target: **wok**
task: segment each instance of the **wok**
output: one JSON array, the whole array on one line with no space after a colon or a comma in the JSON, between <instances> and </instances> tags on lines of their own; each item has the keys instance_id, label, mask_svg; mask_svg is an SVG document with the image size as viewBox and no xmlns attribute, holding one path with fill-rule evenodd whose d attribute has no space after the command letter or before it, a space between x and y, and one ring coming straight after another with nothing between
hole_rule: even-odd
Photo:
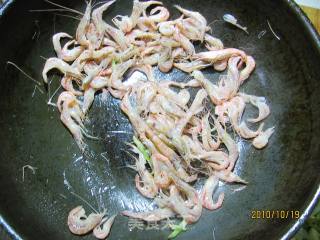
<instances>
[{"instance_id":1,"label":"wok","mask_svg":"<svg viewBox=\"0 0 320 240\"><path fill-rule=\"evenodd\" d=\"M109 213L115 213L125 209L146 210L151 208L150 202L138 194L134 186L134 171L124 167L130 163L125 142L132 140L132 129L126 117L119 108L117 100L98 94L86 122L86 127L92 135L105 139L100 141L86 141L90 147L90 153L83 157L68 131L63 127L56 109L47 105L48 97L48 87L41 93L32 81L6 62L14 62L33 77L41 81L41 75L44 59L54 55L51 39L53 33L63 31L74 34L78 21L48 12L29 12L30 9L56 8L41 0L10 0L0 9L0 83L0 190L0 211L2 225L14 239L94 239L90 234L81 238L71 234L66 224L67 213L77 205L84 205L88 213L92 210L80 200L69 192L75 192L97 208L107 207ZM262 150L256 150L246 141L241 141L241 152L235 171L250 184L241 191L235 191L239 185L225 185L221 187L227 194L222 208L214 212L204 211L200 220L178 239L240 239L289 239L303 223L312 209L319 195L320 115L320 38L306 17L294 2L286 0L229 0L167 1L163 2L177 18L178 12L171 7L176 4L202 13L212 25L214 35L222 39L226 47L236 47L244 50L256 59L257 67L251 77L242 87L241 91L251 94L266 96L270 105L272 113L266 122L267 126L276 125L276 132L270 140L268 147ZM112 229L109 239L166 239L170 230L128 230L128 218L118 216ZM300 212L301 219L286 218L252 219L253 210L295 210ZM132 1L118 0L106 13L106 20L118 14L130 14ZM213 21L221 18L226 13L231 13L244 25L248 27L249 35L221 21ZM64 1L54 1L84 12L85 2L76 0ZM158 77L180 80L185 79L185 75L176 70L167 75ZM26 165L37 167L34 175L30 169L25 168L23 181L21 168ZM60 82L54 78L50 89L51 95ZM281 39L277 40L268 27L267 19L275 32ZM209 69L210 79L217 79L218 75ZM260 34L264 29L266 34Z\"/></svg>"}]
</instances>

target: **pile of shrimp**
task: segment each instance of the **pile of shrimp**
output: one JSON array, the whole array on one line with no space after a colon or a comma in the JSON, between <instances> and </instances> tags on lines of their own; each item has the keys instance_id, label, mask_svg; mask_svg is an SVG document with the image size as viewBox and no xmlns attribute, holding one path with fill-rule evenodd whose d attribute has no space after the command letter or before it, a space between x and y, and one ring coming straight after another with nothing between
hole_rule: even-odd
<instances>
[{"instance_id":1,"label":"pile of shrimp","mask_svg":"<svg viewBox=\"0 0 320 240\"><path fill-rule=\"evenodd\" d=\"M48 72L53 69L59 70L63 75L61 83L64 90L58 98L57 105L61 115L61 120L71 133L81 149L85 146L83 138L86 134L83 121L95 97L95 93L101 90L109 92L113 97L121 100L120 107L128 117L135 131L135 135L149 152L150 159L137 146L132 145L133 152L137 154L133 168L138 172L135 178L136 187L143 196L153 199L158 208L148 212L123 211L122 215L152 222L173 217L180 217L189 224L197 222L201 215L203 208L214 210L221 207L224 199L224 192L220 193L215 201L213 196L217 189L219 181L227 182L248 183L232 172L240 153L234 135L252 141L253 146L258 149L264 148L274 131L274 127L265 129L262 121L268 117L270 110L265 98L247 94L239 91L240 86L248 79L255 67L255 60L243 51L233 48L224 48L222 41L210 34L211 29L206 20L199 12L190 11L179 6L174 7L182 14L178 19L169 20L170 14L160 1L143 2L134 0L131 16L117 16L112 20L114 27L103 20L103 14L115 1L106 2L102 6L95 8L88 2L85 12L77 28L75 38L67 33L58 33L53 36L53 43L57 56L47 60L43 70L43 80L48 83ZM103 218L105 214L92 214L87 217L83 208L79 206L70 212L68 220L70 231L75 234L82 235L94 229L94 235L98 238L104 238L109 234L114 218ZM160 71L167 73L174 67L190 75L189 82L161 81L155 79L152 66L157 66ZM217 71L226 71L215 84L200 71L207 68ZM256 118L242 119L247 104L253 105L258 111ZM201 190L196 190L192 184L201 176L205 176L206 180ZM196 52L194 43L203 44L207 50L202 52ZM251 129L246 123L259 123L255 130ZM195 89L196 93L193 100L190 95L189 88ZM70 39L65 45L61 46L61 38ZM148 78L141 77L135 70L144 73ZM124 79L127 72L133 73L128 79ZM235 134L228 133L227 128L232 129ZM210 111L205 105L209 103L212 107Z\"/></svg>"}]
</instances>

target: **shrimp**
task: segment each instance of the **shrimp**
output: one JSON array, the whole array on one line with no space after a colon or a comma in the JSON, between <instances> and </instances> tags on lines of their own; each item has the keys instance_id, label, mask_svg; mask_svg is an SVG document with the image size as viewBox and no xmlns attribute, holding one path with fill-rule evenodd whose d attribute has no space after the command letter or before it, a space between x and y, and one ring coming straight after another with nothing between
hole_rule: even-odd
<instances>
[{"instance_id":1,"label":"shrimp","mask_svg":"<svg viewBox=\"0 0 320 240\"><path fill-rule=\"evenodd\" d=\"M232 48L225 48L227 49L216 50L197 53L192 56L192 59L196 59L201 60L212 63L223 60L228 59L232 56L241 56L241 57L245 62L247 57L245 53L245 52L242 51L238 49Z\"/></svg>"},{"instance_id":2,"label":"shrimp","mask_svg":"<svg viewBox=\"0 0 320 240\"><path fill-rule=\"evenodd\" d=\"M245 102L249 102L254 106L258 108L259 114L257 118L253 119L248 119L249 122L251 122L255 123L263 120L268 117L270 113L270 109L268 105L267 104L265 97L260 97L252 95L248 95L243 93L240 93L239 96L243 98Z\"/></svg>"},{"instance_id":3,"label":"shrimp","mask_svg":"<svg viewBox=\"0 0 320 240\"><path fill-rule=\"evenodd\" d=\"M206 33L204 37L204 39L206 43L205 47L210 51L220 50L224 49L224 46L221 40L210 35L211 34Z\"/></svg>"},{"instance_id":4,"label":"shrimp","mask_svg":"<svg viewBox=\"0 0 320 240\"><path fill-rule=\"evenodd\" d=\"M67 38L72 39L72 35L71 37L69 34L62 32L58 33L56 33L52 38L54 49L58 57L59 58L65 61L74 61L81 53L83 51L83 47L80 46L75 48L72 50L68 50L68 47L74 43L74 41L70 41L65 45L63 49L62 48L60 43L60 39L63 38Z\"/></svg>"},{"instance_id":5,"label":"shrimp","mask_svg":"<svg viewBox=\"0 0 320 240\"><path fill-rule=\"evenodd\" d=\"M84 61L89 60L95 60L100 61L108 57L109 56L113 56L115 52L115 50L113 47L107 46L108 47L104 47L98 50L94 50L90 51L91 50L86 50L81 54L77 60L81 63Z\"/></svg>"},{"instance_id":6,"label":"shrimp","mask_svg":"<svg viewBox=\"0 0 320 240\"><path fill-rule=\"evenodd\" d=\"M229 156L228 156L230 163L228 167L229 172L230 171L233 170L235 163L239 156L239 151L236 143L232 138L222 127L218 120L214 118L215 126L218 133L219 137L225 145L228 150L228 152Z\"/></svg>"},{"instance_id":7,"label":"shrimp","mask_svg":"<svg viewBox=\"0 0 320 240\"><path fill-rule=\"evenodd\" d=\"M255 131L253 131L250 129L248 127L245 122L241 122L237 130L240 136L245 139L251 139L257 137L261 132L264 126L264 123L260 124L259 128Z\"/></svg>"},{"instance_id":8,"label":"shrimp","mask_svg":"<svg viewBox=\"0 0 320 240\"><path fill-rule=\"evenodd\" d=\"M84 116L80 108L79 103L75 96L70 92L65 92L61 93L58 99L57 104L58 108L61 113L61 114L60 118L63 123L69 130L73 136L80 148L83 148L83 140L82 131L83 125L82 120Z\"/></svg>"},{"instance_id":9,"label":"shrimp","mask_svg":"<svg viewBox=\"0 0 320 240\"><path fill-rule=\"evenodd\" d=\"M104 38L105 30L105 23L102 17L103 13L117 0L112 0L105 3L101 6L92 11L92 21L94 24L96 28L98 36L97 40L97 44L104 42L105 45L105 41L106 38ZM113 43L112 46L114 47ZM106 44L106 45L110 45L108 44Z\"/></svg>"},{"instance_id":10,"label":"shrimp","mask_svg":"<svg viewBox=\"0 0 320 240\"><path fill-rule=\"evenodd\" d=\"M93 235L98 239L106 239L108 236L110 232L112 226L117 215L113 215L109 218L103 218L100 223L93 229ZM102 224L102 228L101 226Z\"/></svg>"},{"instance_id":11,"label":"shrimp","mask_svg":"<svg viewBox=\"0 0 320 240\"><path fill-rule=\"evenodd\" d=\"M198 24L197 23L194 19L188 18L186 19L180 19L176 20L176 24L179 29L184 36L193 41L203 41L203 37L201 29L198 28Z\"/></svg>"},{"instance_id":12,"label":"shrimp","mask_svg":"<svg viewBox=\"0 0 320 240\"><path fill-rule=\"evenodd\" d=\"M72 77L68 76L64 76L61 80L61 86L66 90L72 93L76 96L81 96L84 94L81 91L75 90L73 85L73 81L75 81Z\"/></svg>"},{"instance_id":13,"label":"shrimp","mask_svg":"<svg viewBox=\"0 0 320 240\"><path fill-rule=\"evenodd\" d=\"M202 85L208 94L211 100L215 105L219 105L222 104L221 98L219 95L219 91L218 86L215 85L205 78L203 74L198 70L194 70L191 75Z\"/></svg>"},{"instance_id":14,"label":"shrimp","mask_svg":"<svg viewBox=\"0 0 320 240\"><path fill-rule=\"evenodd\" d=\"M200 60L195 60L197 61L187 62L182 62L174 63L174 67L175 67L181 70L182 71L189 73L194 72L192 71L200 70L209 66L211 65L206 63L205 62Z\"/></svg>"},{"instance_id":15,"label":"shrimp","mask_svg":"<svg viewBox=\"0 0 320 240\"><path fill-rule=\"evenodd\" d=\"M64 46L61 52L61 54L59 58L63 59L64 61L71 62L77 59L81 54L84 50L84 48L83 46L79 46L72 48L74 49L69 49L70 46L75 44L75 40L70 40L72 41L67 42Z\"/></svg>"},{"instance_id":16,"label":"shrimp","mask_svg":"<svg viewBox=\"0 0 320 240\"><path fill-rule=\"evenodd\" d=\"M169 19L170 15L170 14L167 8L160 6L151 9L149 19L154 22L164 22ZM156 12L160 12L158 13L156 15Z\"/></svg>"},{"instance_id":17,"label":"shrimp","mask_svg":"<svg viewBox=\"0 0 320 240\"><path fill-rule=\"evenodd\" d=\"M122 82L122 80L123 76L128 69L134 65L136 61L133 59L131 59L127 61L116 65L113 69L111 76L109 79L109 81L108 85L118 90L124 90L128 88L129 87L124 86Z\"/></svg>"},{"instance_id":18,"label":"shrimp","mask_svg":"<svg viewBox=\"0 0 320 240\"><path fill-rule=\"evenodd\" d=\"M251 56L247 56L246 63L245 61L246 66L240 73L240 79L239 77L240 83L241 85L251 74L255 68L255 61L253 57Z\"/></svg>"},{"instance_id":19,"label":"shrimp","mask_svg":"<svg viewBox=\"0 0 320 240\"><path fill-rule=\"evenodd\" d=\"M237 66L239 62L242 59L239 57L231 57L228 62L228 73L226 77L221 78L221 80L218 84L218 91L220 96L220 100L225 101L230 99L234 97L237 93L240 86L239 75L239 71Z\"/></svg>"},{"instance_id":20,"label":"shrimp","mask_svg":"<svg viewBox=\"0 0 320 240\"><path fill-rule=\"evenodd\" d=\"M202 211L202 204L197 193L195 189L173 174L171 174L171 177L175 185L171 185L170 192L171 204L170 204L173 209L178 213L189 223L193 223L198 221L201 215ZM185 204L181 203L181 199L179 202L179 200L177 188L181 191L185 193L187 197L187 201L191 201L192 207L190 208L186 207Z\"/></svg>"},{"instance_id":21,"label":"shrimp","mask_svg":"<svg viewBox=\"0 0 320 240\"><path fill-rule=\"evenodd\" d=\"M153 165L154 175L154 179L155 183L158 187L163 189L168 187L170 185L171 181L165 167L164 162L170 161L166 157L158 153L156 153L151 156L151 157Z\"/></svg>"},{"instance_id":22,"label":"shrimp","mask_svg":"<svg viewBox=\"0 0 320 240\"><path fill-rule=\"evenodd\" d=\"M163 47L163 50L160 54L158 62L158 66L160 71L166 73L170 71L172 69L173 65L173 58L171 57L172 53L171 48L169 47Z\"/></svg>"},{"instance_id":23,"label":"shrimp","mask_svg":"<svg viewBox=\"0 0 320 240\"><path fill-rule=\"evenodd\" d=\"M211 130L209 122L209 116L210 114L208 113L203 117L201 122L202 126L202 133L201 131L202 142L205 150L208 151L212 150L216 150L219 148L220 144L220 140L218 137L216 142L212 138L211 134Z\"/></svg>"},{"instance_id":24,"label":"shrimp","mask_svg":"<svg viewBox=\"0 0 320 240\"><path fill-rule=\"evenodd\" d=\"M173 39L178 42L180 42L181 46L186 52L188 56L193 56L195 54L195 50L194 46L187 37L186 38L183 34L182 35L178 29L176 29L173 35Z\"/></svg>"},{"instance_id":25,"label":"shrimp","mask_svg":"<svg viewBox=\"0 0 320 240\"><path fill-rule=\"evenodd\" d=\"M123 32L120 30L116 28L115 28L108 24L104 22L104 26L105 30L113 39L120 47L121 50L126 50L128 46L129 45Z\"/></svg>"},{"instance_id":26,"label":"shrimp","mask_svg":"<svg viewBox=\"0 0 320 240\"><path fill-rule=\"evenodd\" d=\"M202 105L202 103L207 96L207 93L202 89L198 91L193 102L188 110L185 114L184 117L179 120L176 125L176 129L174 131L174 137L177 137L177 135L181 135L183 130L192 117L194 115L198 112Z\"/></svg>"},{"instance_id":27,"label":"shrimp","mask_svg":"<svg viewBox=\"0 0 320 240\"><path fill-rule=\"evenodd\" d=\"M58 58L48 58L43 69L42 76L44 80L45 83L48 83L47 73L51 70L53 69L57 69L59 70L66 75L67 75L80 79L82 78L82 74L78 71L78 69L72 67L66 63L62 60Z\"/></svg>"},{"instance_id":28,"label":"shrimp","mask_svg":"<svg viewBox=\"0 0 320 240\"><path fill-rule=\"evenodd\" d=\"M150 198L154 198L158 192L158 188L154 181L152 174L146 169L145 164L146 160L144 158L143 154L142 154L138 151L137 151L139 154L139 158L136 159L136 168L139 174L138 173L135 177L135 181L136 187L143 196Z\"/></svg>"},{"instance_id":29,"label":"shrimp","mask_svg":"<svg viewBox=\"0 0 320 240\"><path fill-rule=\"evenodd\" d=\"M117 16L112 20L115 25L123 32L125 33L129 33L133 28L133 23L131 19L127 16ZM118 19L119 17L120 19L120 20Z\"/></svg>"},{"instance_id":30,"label":"shrimp","mask_svg":"<svg viewBox=\"0 0 320 240\"><path fill-rule=\"evenodd\" d=\"M218 61L213 64L213 66L216 71L224 71L228 65L228 61L224 60L220 60L222 61Z\"/></svg>"},{"instance_id":31,"label":"shrimp","mask_svg":"<svg viewBox=\"0 0 320 240\"><path fill-rule=\"evenodd\" d=\"M86 36L87 30L88 30L91 18L91 11L92 9L91 0L87 3L87 6L84 14L77 28L76 33L76 39L78 43L84 46L89 46L89 42Z\"/></svg>"},{"instance_id":32,"label":"shrimp","mask_svg":"<svg viewBox=\"0 0 320 240\"><path fill-rule=\"evenodd\" d=\"M218 178L224 181L229 183L233 183L235 182L237 183L248 184L248 182L244 180L234 173L229 170L219 170L221 171L216 171L215 174Z\"/></svg>"},{"instance_id":33,"label":"shrimp","mask_svg":"<svg viewBox=\"0 0 320 240\"><path fill-rule=\"evenodd\" d=\"M161 34L165 36L171 36L173 35L175 31L174 22L172 21L166 21L164 22L159 22L158 25L158 29Z\"/></svg>"},{"instance_id":34,"label":"shrimp","mask_svg":"<svg viewBox=\"0 0 320 240\"><path fill-rule=\"evenodd\" d=\"M157 26L155 22L153 21L148 17L140 17L138 20L137 25L139 29L145 32L152 32L156 30L157 28Z\"/></svg>"},{"instance_id":35,"label":"shrimp","mask_svg":"<svg viewBox=\"0 0 320 240\"><path fill-rule=\"evenodd\" d=\"M94 96L96 91L97 90L93 88L89 88L85 90L84 95L84 99L82 108L82 112L85 114L87 113L91 106L94 100Z\"/></svg>"},{"instance_id":36,"label":"shrimp","mask_svg":"<svg viewBox=\"0 0 320 240\"><path fill-rule=\"evenodd\" d=\"M269 139L272 135L274 133L275 129L276 128L272 127L264 131L261 131L257 137L255 137L252 143L255 148L260 149L264 148L268 143Z\"/></svg>"},{"instance_id":37,"label":"shrimp","mask_svg":"<svg viewBox=\"0 0 320 240\"><path fill-rule=\"evenodd\" d=\"M139 18L141 15L142 14L146 15L146 13L145 12L148 7L152 5L162 5L162 2L158 1L149 1L141 2L138 0L134 0L133 3L133 7L132 12L130 18L132 22L132 26L133 28L137 25Z\"/></svg>"},{"instance_id":38,"label":"shrimp","mask_svg":"<svg viewBox=\"0 0 320 240\"><path fill-rule=\"evenodd\" d=\"M99 214L93 213L92 213L88 216L86 216L84 208L81 206L79 206L71 210L68 216L68 222L69 230L74 234L79 235L83 235L93 230L101 221L104 214L104 213Z\"/></svg>"},{"instance_id":39,"label":"shrimp","mask_svg":"<svg viewBox=\"0 0 320 240\"><path fill-rule=\"evenodd\" d=\"M129 211L124 211L123 210L122 215L127 216L131 218L138 219L148 222L155 222L170 218L175 216L175 213L169 208L159 208L154 210L146 212L137 212L137 213Z\"/></svg>"},{"instance_id":40,"label":"shrimp","mask_svg":"<svg viewBox=\"0 0 320 240\"><path fill-rule=\"evenodd\" d=\"M191 11L183 8L177 5L174 6L185 16L192 18L195 23L195 24L200 31L200 39L198 39L202 42L204 40L204 36L206 31L207 23L206 19L198 12Z\"/></svg>"},{"instance_id":41,"label":"shrimp","mask_svg":"<svg viewBox=\"0 0 320 240\"><path fill-rule=\"evenodd\" d=\"M90 83L90 87L94 89L101 89L108 86L109 78L110 77L97 76L95 77L94 77Z\"/></svg>"},{"instance_id":42,"label":"shrimp","mask_svg":"<svg viewBox=\"0 0 320 240\"><path fill-rule=\"evenodd\" d=\"M224 197L224 193L221 193L218 198L218 200L215 204L213 201L212 195L218 186L219 181L217 176L211 175L206 181L204 186L203 187L201 195L202 206L210 210L214 210L219 208L223 205L222 204Z\"/></svg>"}]
</instances>

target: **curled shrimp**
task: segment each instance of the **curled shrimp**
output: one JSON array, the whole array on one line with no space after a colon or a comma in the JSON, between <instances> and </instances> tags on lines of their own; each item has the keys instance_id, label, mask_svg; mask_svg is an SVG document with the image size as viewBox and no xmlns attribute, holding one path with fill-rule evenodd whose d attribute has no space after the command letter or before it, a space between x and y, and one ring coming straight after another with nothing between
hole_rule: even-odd
<instances>
[{"instance_id":1,"label":"curled shrimp","mask_svg":"<svg viewBox=\"0 0 320 240\"><path fill-rule=\"evenodd\" d=\"M268 117L268 116L270 113L270 109L265 98L266 97L260 97L252 95L248 95L243 93L238 94L248 103L249 102L258 109L259 113L257 118L251 118L247 120L250 122L251 122L255 123L263 120Z\"/></svg>"},{"instance_id":2,"label":"curled shrimp","mask_svg":"<svg viewBox=\"0 0 320 240\"><path fill-rule=\"evenodd\" d=\"M252 143L255 148L260 149L264 148L268 143L269 139L272 135L274 133L275 129L276 128L272 127L264 131L261 131L257 137L255 138L254 139Z\"/></svg>"},{"instance_id":3,"label":"curled shrimp","mask_svg":"<svg viewBox=\"0 0 320 240\"><path fill-rule=\"evenodd\" d=\"M181 7L177 5L174 6L185 16L192 18L195 23L200 31L200 38L199 40L203 41L204 37L207 27L207 22L205 18L198 12L188 10Z\"/></svg>"},{"instance_id":4,"label":"curled shrimp","mask_svg":"<svg viewBox=\"0 0 320 240\"><path fill-rule=\"evenodd\" d=\"M57 69L66 75L69 75L74 77L80 79L82 78L82 74L78 71L78 69L72 67L66 63L62 60L58 58L48 58L46 62L42 72L42 76L44 80L45 83L48 83L48 79L47 74L50 70L55 69Z\"/></svg>"},{"instance_id":5,"label":"curled shrimp","mask_svg":"<svg viewBox=\"0 0 320 240\"><path fill-rule=\"evenodd\" d=\"M77 90L74 89L73 82L76 80L69 76L64 76L61 80L61 86L66 90L72 93L76 96L81 96L84 94L81 91Z\"/></svg>"},{"instance_id":6,"label":"curled shrimp","mask_svg":"<svg viewBox=\"0 0 320 240\"><path fill-rule=\"evenodd\" d=\"M171 36L173 35L175 31L174 22L172 21L166 21L164 22L159 22L158 24L158 28L160 33L165 36Z\"/></svg>"},{"instance_id":7,"label":"curled shrimp","mask_svg":"<svg viewBox=\"0 0 320 240\"><path fill-rule=\"evenodd\" d=\"M134 0L133 3L133 7L132 12L130 18L132 23L132 27L135 27L137 24L139 20L139 17L143 14L145 17L146 15L146 13L145 12L148 7L152 5L162 5L162 2L158 1L152 1L154 0L148 1L144 1L146 2L141 1L141 2L138 0Z\"/></svg>"},{"instance_id":8,"label":"curled shrimp","mask_svg":"<svg viewBox=\"0 0 320 240\"><path fill-rule=\"evenodd\" d=\"M106 239L108 236L110 232L112 226L117 215L113 215L109 218L103 218L99 224L93 229L93 235L98 239ZM102 224L102 228L101 226Z\"/></svg>"},{"instance_id":9,"label":"curled shrimp","mask_svg":"<svg viewBox=\"0 0 320 240\"><path fill-rule=\"evenodd\" d=\"M215 204L213 201L213 194L214 192L218 186L219 181L217 177L213 175L206 180L205 185L204 185L202 190L201 197L203 207L204 207L210 210L214 210L220 208L222 205L224 197L224 193L222 193L218 196L218 200Z\"/></svg>"},{"instance_id":10,"label":"curled shrimp","mask_svg":"<svg viewBox=\"0 0 320 240\"><path fill-rule=\"evenodd\" d=\"M152 9L151 9L149 18L150 20L158 23L159 22L165 22L168 18L169 20L170 14L168 10L168 9L162 6L158 6Z\"/></svg>"},{"instance_id":11,"label":"curled shrimp","mask_svg":"<svg viewBox=\"0 0 320 240\"><path fill-rule=\"evenodd\" d=\"M82 121L82 120L84 116L83 112L81 111L79 103L75 96L70 92L64 92L59 95L59 97L57 103L58 108L61 113L61 114L60 118L63 123L69 130L73 136L80 148L83 148L83 139L82 130L84 127Z\"/></svg>"},{"instance_id":12,"label":"curled shrimp","mask_svg":"<svg viewBox=\"0 0 320 240\"><path fill-rule=\"evenodd\" d=\"M93 230L101 221L104 214L104 213L100 214L92 213L88 216L86 216L84 208L81 206L79 206L71 210L68 216L68 222L69 230L74 234L79 235L83 235Z\"/></svg>"},{"instance_id":13,"label":"curled shrimp","mask_svg":"<svg viewBox=\"0 0 320 240\"><path fill-rule=\"evenodd\" d=\"M56 33L52 38L54 49L58 57L59 58L65 61L73 61L80 55L83 50L83 47L79 46L70 51L69 49L68 51L68 47L74 43L74 41L70 41L65 45L63 49L62 48L60 42L61 38L67 38L72 39L72 35L71 37L69 34L62 32L58 33Z\"/></svg>"},{"instance_id":14,"label":"curled shrimp","mask_svg":"<svg viewBox=\"0 0 320 240\"><path fill-rule=\"evenodd\" d=\"M246 64L246 66L242 71L241 69L240 76L240 84L242 84L251 74L255 68L255 61L253 57L251 56L247 56L245 64Z\"/></svg>"}]
</instances>

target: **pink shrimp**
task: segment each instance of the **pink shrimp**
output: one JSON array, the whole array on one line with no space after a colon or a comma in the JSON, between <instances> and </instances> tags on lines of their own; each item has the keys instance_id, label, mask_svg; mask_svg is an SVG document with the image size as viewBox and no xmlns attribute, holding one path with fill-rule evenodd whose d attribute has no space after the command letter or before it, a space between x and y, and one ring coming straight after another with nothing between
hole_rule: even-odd
<instances>
[{"instance_id":1,"label":"pink shrimp","mask_svg":"<svg viewBox=\"0 0 320 240\"><path fill-rule=\"evenodd\" d=\"M72 38L69 34L61 32L54 35L52 39L54 48L56 53L58 57L59 58L65 61L73 61L81 54L84 49L82 46L80 46L76 47L71 50L69 50L69 47L76 42L73 40L72 40L65 44L63 48L61 47L60 40L62 38Z\"/></svg>"},{"instance_id":2,"label":"pink shrimp","mask_svg":"<svg viewBox=\"0 0 320 240\"><path fill-rule=\"evenodd\" d=\"M44 80L45 83L48 83L47 73L51 70L53 69L57 69L59 70L66 75L67 75L80 79L82 78L82 74L77 70L79 69L74 68L62 60L58 58L48 58L43 69L42 76Z\"/></svg>"},{"instance_id":3,"label":"pink shrimp","mask_svg":"<svg viewBox=\"0 0 320 240\"><path fill-rule=\"evenodd\" d=\"M208 50L212 51L224 49L224 46L221 40L212 36L207 33L206 33L204 37L204 39L206 43L206 45L205 45Z\"/></svg>"},{"instance_id":4,"label":"pink shrimp","mask_svg":"<svg viewBox=\"0 0 320 240\"><path fill-rule=\"evenodd\" d=\"M79 206L71 210L68 216L68 222L69 230L74 234L79 235L83 235L93 230L101 221L104 214L104 213L100 214L92 213L88 216L86 216L85 211L82 206Z\"/></svg>"},{"instance_id":5,"label":"pink shrimp","mask_svg":"<svg viewBox=\"0 0 320 240\"><path fill-rule=\"evenodd\" d=\"M222 205L224 197L224 193L219 194L218 200L215 204L213 201L213 194L216 189L218 186L219 181L217 177L215 175L211 175L206 181L204 186L203 187L201 195L202 206L210 210L214 210L220 208Z\"/></svg>"},{"instance_id":6,"label":"pink shrimp","mask_svg":"<svg viewBox=\"0 0 320 240\"><path fill-rule=\"evenodd\" d=\"M188 56L193 56L195 54L195 50L194 46L187 37L186 38L183 34L182 35L178 29L176 29L173 35L173 39L178 42L180 42L180 43L182 47L186 52Z\"/></svg>"},{"instance_id":7,"label":"pink shrimp","mask_svg":"<svg viewBox=\"0 0 320 240\"><path fill-rule=\"evenodd\" d=\"M84 46L89 46L89 42L87 38L86 39L86 34L90 23L91 17L91 13L92 7L91 2L90 0L87 4L87 6L84 14L77 28L76 33L76 39L78 43Z\"/></svg>"},{"instance_id":8,"label":"pink shrimp","mask_svg":"<svg viewBox=\"0 0 320 240\"><path fill-rule=\"evenodd\" d=\"M174 63L174 67L175 67L185 72L190 73L197 70L200 70L209 66L211 65L206 63L205 62L200 60L195 60L197 61L187 62L182 62Z\"/></svg>"},{"instance_id":9,"label":"pink shrimp","mask_svg":"<svg viewBox=\"0 0 320 240\"><path fill-rule=\"evenodd\" d=\"M93 231L93 235L98 239L106 239L108 236L110 232L112 226L117 215L113 215L109 218L103 218L100 223L95 227ZM102 228L101 226L102 224Z\"/></svg>"},{"instance_id":10,"label":"pink shrimp","mask_svg":"<svg viewBox=\"0 0 320 240\"><path fill-rule=\"evenodd\" d=\"M221 139L217 138L217 141L214 141L211 135L211 130L209 122L209 115L210 115L209 113L204 116L203 117L201 122L202 126L201 136L202 138L202 142L205 150L209 151L212 150L216 150L219 148L220 144L220 140Z\"/></svg>"},{"instance_id":11,"label":"pink shrimp","mask_svg":"<svg viewBox=\"0 0 320 240\"><path fill-rule=\"evenodd\" d=\"M242 51L238 49L232 48L227 48L225 49L210 51L202 52L194 54L192 58L201 60L212 63L223 60L228 59L232 56L241 56L241 57L245 62L247 57L245 53L245 52Z\"/></svg>"},{"instance_id":12,"label":"pink shrimp","mask_svg":"<svg viewBox=\"0 0 320 240\"><path fill-rule=\"evenodd\" d=\"M162 6L159 6L152 9L151 9L149 18L150 20L158 23L159 22L164 22L170 17L170 13L169 13L168 9Z\"/></svg>"},{"instance_id":13,"label":"pink shrimp","mask_svg":"<svg viewBox=\"0 0 320 240\"><path fill-rule=\"evenodd\" d=\"M191 11L183 8L177 5L174 6L185 16L192 18L195 23L195 24L200 31L200 36L199 40L202 41L204 40L204 36L206 31L207 23L206 19L198 12Z\"/></svg>"},{"instance_id":14,"label":"pink shrimp","mask_svg":"<svg viewBox=\"0 0 320 240\"><path fill-rule=\"evenodd\" d=\"M264 148L268 143L269 139L272 135L274 133L275 129L276 128L272 127L264 131L261 131L257 137L255 138L254 139L252 143L255 148L260 149Z\"/></svg>"},{"instance_id":15,"label":"pink shrimp","mask_svg":"<svg viewBox=\"0 0 320 240\"><path fill-rule=\"evenodd\" d=\"M255 61L253 57L251 56L247 56L246 63L245 61L246 66L240 73L240 84L242 84L251 74L255 68Z\"/></svg>"}]
</instances>

